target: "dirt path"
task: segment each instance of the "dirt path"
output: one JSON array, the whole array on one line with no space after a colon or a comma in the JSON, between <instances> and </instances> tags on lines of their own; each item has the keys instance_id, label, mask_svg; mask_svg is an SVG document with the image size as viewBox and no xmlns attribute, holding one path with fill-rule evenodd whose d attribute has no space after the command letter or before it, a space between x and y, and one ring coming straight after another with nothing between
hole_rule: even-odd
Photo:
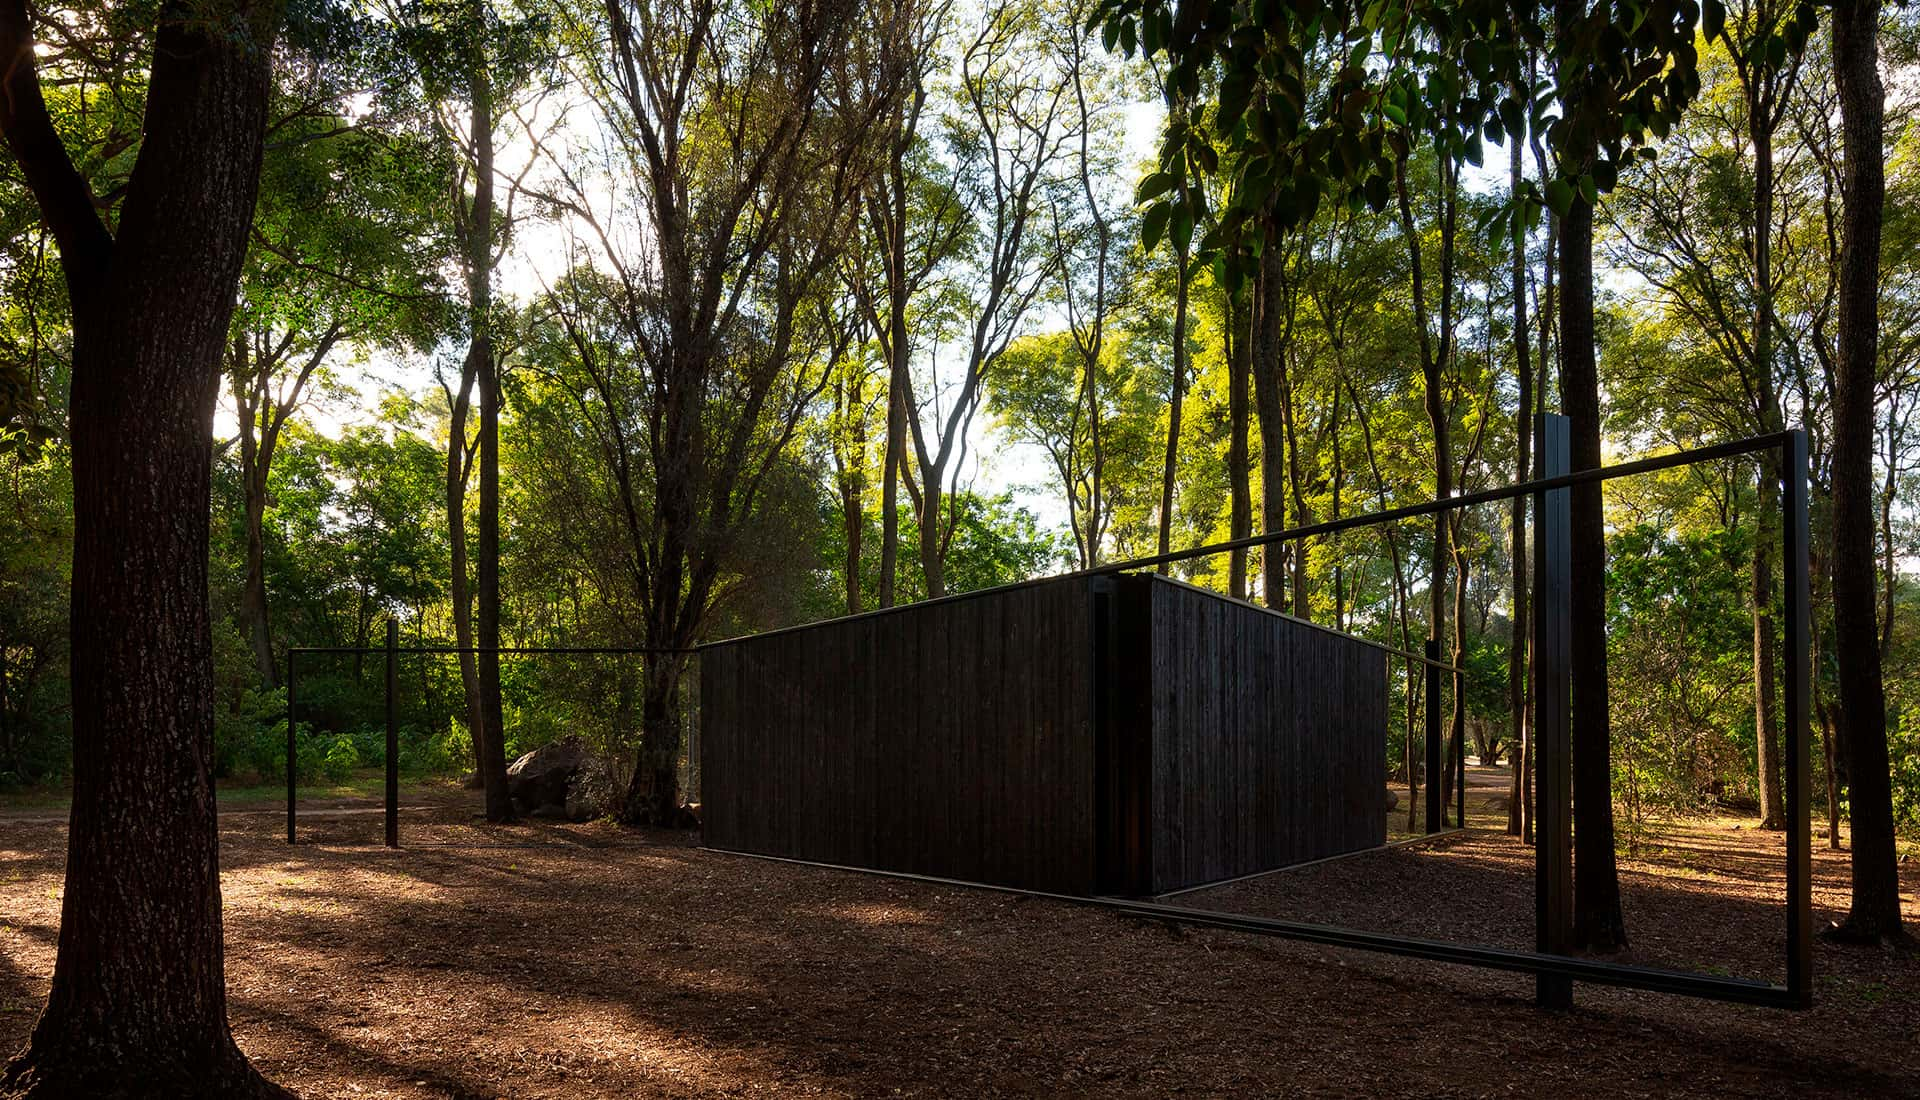
<instances>
[{"instance_id":1,"label":"dirt path","mask_svg":"<svg viewBox=\"0 0 1920 1100\"><path fill-rule=\"evenodd\" d=\"M1581 986L1574 1014L1537 1013L1526 978L1220 932L1185 931L1072 906L709 853L680 835L634 833L603 825L476 826L460 797L410 794L403 851L376 848L377 814L311 815L309 843L287 848L272 814L225 814L223 853L232 1018L240 1042L264 1069L305 1096L560 1097L795 1095L1520 1095L1913 1096L1920 1055L1920 960L1821 946L1818 1008L1801 1016ZM1192 896L1187 903L1522 945L1530 933L1529 853L1490 831L1450 845L1367 856ZM1661 850L1625 867L1636 960L1762 975L1778 938L1771 836L1704 824L1669 833ZM0 1047L23 1042L46 989L58 917L64 825L9 820L0 831ZM1816 853L1821 918L1843 899L1845 857Z\"/></svg>"}]
</instances>

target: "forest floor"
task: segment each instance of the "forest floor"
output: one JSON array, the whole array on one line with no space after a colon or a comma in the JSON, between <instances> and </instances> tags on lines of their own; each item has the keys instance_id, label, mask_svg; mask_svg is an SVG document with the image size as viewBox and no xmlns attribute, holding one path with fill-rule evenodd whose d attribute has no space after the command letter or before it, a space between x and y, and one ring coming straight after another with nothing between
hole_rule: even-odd
<instances>
[{"instance_id":1,"label":"forest floor","mask_svg":"<svg viewBox=\"0 0 1920 1100\"><path fill-rule=\"evenodd\" d=\"M258 1066L305 1097L569 1097L756 1095L1517 1095L1916 1096L1920 1085L1920 958L1821 944L1816 958L1817 1006L1804 1015L1579 985L1571 1014L1536 1011L1530 978L1220 931L1190 930L1067 904L735 856L701 849L692 835L626 831L608 824L487 826L472 820L474 794L436 786L405 791L402 850L378 848L380 816L363 800L304 805L300 845L289 847L272 806L222 805L222 851L230 1007L236 1037ZM1444 842L1381 851L1181 896L1179 903L1524 948L1531 940L1531 851L1490 828ZM1777 979L1783 950L1781 837L1716 819L1668 825L1621 865L1632 961ZM0 1053L23 1043L48 988L59 918L65 823L26 810L0 813ZM1824 927L1845 906L1846 853L1815 848L1815 922ZM1920 859L1903 866L1909 894L1920 888Z\"/></svg>"}]
</instances>

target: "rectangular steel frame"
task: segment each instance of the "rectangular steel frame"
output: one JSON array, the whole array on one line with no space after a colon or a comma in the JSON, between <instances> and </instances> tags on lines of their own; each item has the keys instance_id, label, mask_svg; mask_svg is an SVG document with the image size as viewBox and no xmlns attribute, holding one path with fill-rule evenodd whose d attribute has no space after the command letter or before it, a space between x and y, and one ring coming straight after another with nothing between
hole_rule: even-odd
<instances>
[{"instance_id":1,"label":"rectangular steel frame","mask_svg":"<svg viewBox=\"0 0 1920 1100\"><path fill-rule=\"evenodd\" d=\"M1804 430L1790 430L1609 466L1571 472L1569 424L1563 415L1537 417L1537 480L1381 512L1345 517L1090 569L1079 574L1092 577L1421 517L1522 496L1531 499L1534 569L1532 682L1535 696L1536 946L1531 952L1179 907L1157 902L1065 895L860 868L869 873L1038 896L1161 920L1536 975L1536 1003L1551 1010L1571 1007L1573 981L1802 1011L1812 1004L1812 956L1809 711L1811 701L1808 446ZM1780 455L1784 602L1783 641L1787 819L1785 984L1645 967L1572 956L1572 836L1570 675L1571 487L1768 451ZM397 844L393 693L397 634L390 628L386 647L303 647L288 650L287 840L295 842L296 657L303 653L386 653L388 665L387 843ZM1427 657L1429 829L1438 828L1438 655L1431 645ZM500 649L502 653L646 653L644 649L610 648ZM417 647L407 653L478 652L472 648ZM1464 782L1457 812L1464 824Z\"/></svg>"}]
</instances>

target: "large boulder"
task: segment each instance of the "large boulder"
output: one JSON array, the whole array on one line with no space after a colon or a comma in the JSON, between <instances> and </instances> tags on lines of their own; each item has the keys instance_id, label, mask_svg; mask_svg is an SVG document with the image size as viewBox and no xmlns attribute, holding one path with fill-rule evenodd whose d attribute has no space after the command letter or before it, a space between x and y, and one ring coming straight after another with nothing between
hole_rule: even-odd
<instances>
[{"instance_id":1,"label":"large boulder","mask_svg":"<svg viewBox=\"0 0 1920 1100\"><path fill-rule=\"evenodd\" d=\"M591 820L609 814L616 805L618 794L614 774L605 757L589 752L570 781L564 803L565 814L570 821L581 822Z\"/></svg>"},{"instance_id":2,"label":"large boulder","mask_svg":"<svg viewBox=\"0 0 1920 1100\"><path fill-rule=\"evenodd\" d=\"M577 738L570 737L524 754L508 767L508 790L518 813L535 816L563 817L583 821L571 812L570 795L580 777L599 763L592 752Z\"/></svg>"}]
</instances>

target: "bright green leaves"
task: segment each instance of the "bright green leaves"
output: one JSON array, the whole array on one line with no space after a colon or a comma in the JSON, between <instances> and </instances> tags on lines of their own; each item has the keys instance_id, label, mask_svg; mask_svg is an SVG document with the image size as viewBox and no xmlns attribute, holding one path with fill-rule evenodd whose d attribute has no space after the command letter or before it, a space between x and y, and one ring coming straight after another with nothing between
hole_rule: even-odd
<instances>
[{"instance_id":1,"label":"bright green leaves","mask_svg":"<svg viewBox=\"0 0 1920 1100\"><path fill-rule=\"evenodd\" d=\"M1230 185L1214 231L1201 236L1199 260L1211 262L1214 247L1252 255L1264 239L1306 221L1324 200L1383 208L1393 161L1407 149L1425 143L1457 163L1481 164L1488 146L1541 134L1553 151L1590 167L1547 184L1533 211L1517 207L1495 229L1505 234L1537 217L1539 207L1566 211L1577 196L1593 203L1614 185L1620 168L1665 134L1699 90L1696 36L1703 17L1709 29L1726 24L1725 0L1628 0L1591 9L1559 27L1535 8L1496 0L1382 0L1328 5L1297 0L1103 0L1091 21L1110 48L1167 56L1171 84L1191 101L1208 107L1202 88L1211 89L1209 164L1196 155L1193 133L1168 134L1158 170L1141 185L1143 243L1156 247L1184 222L1202 188L1173 186L1165 175L1195 183L1224 170ZM1767 57L1798 51L1812 25L1812 4L1802 1L1763 48ZM1217 264L1226 277L1251 268L1242 257ZM1567 79L1536 87L1535 64Z\"/></svg>"},{"instance_id":2,"label":"bright green leaves","mask_svg":"<svg viewBox=\"0 0 1920 1100\"><path fill-rule=\"evenodd\" d=\"M1161 201L1150 206L1142 217L1141 230L1141 239L1143 248L1150 252L1158 246L1164 235L1172 213L1173 205L1168 201Z\"/></svg>"},{"instance_id":3,"label":"bright green leaves","mask_svg":"<svg viewBox=\"0 0 1920 1100\"><path fill-rule=\"evenodd\" d=\"M1564 217L1573 205L1574 189L1566 179L1557 177L1547 181L1545 188L1546 203L1552 209L1556 216Z\"/></svg>"},{"instance_id":4,"label":"bright green leaves","mask_svg":"<svg viewBox=\"0 0 1920 1100\"><path fill-rule=\"evenodd\" d=\"M0 456L16 451L31 461L37 456L38 449L53 439L56 433L40 422L35 404L33 378L25 364L0 361Z\"/></svg>"},{"instance_id":5,"label":"bright green leaves","mask_svg":"<svg viewBox=\"0 0 1920 1100\"><path fill-rule=\"evenodd\" d=\"M1177 177L1167 172L1154 172L1145 177L1136 188L1135 202L1146 203L1175 188L1179 182Z\"/></svg>"}]
</instances>

